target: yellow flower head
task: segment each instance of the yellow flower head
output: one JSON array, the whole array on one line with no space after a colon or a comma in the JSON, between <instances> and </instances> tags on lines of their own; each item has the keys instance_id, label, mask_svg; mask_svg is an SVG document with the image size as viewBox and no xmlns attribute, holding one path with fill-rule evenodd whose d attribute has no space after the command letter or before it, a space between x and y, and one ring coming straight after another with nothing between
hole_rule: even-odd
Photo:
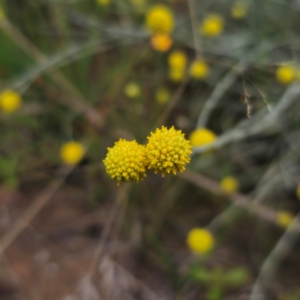
<instances>
[{"instance_id":1,"label":"yellow flower head","mask_svg":"<svg viewBox=\"0 0 300 300\"><path fill-rule=\"evenodd\" d=\"M280 226L284 228L288 227L293 220L294 216L291 213L284 211L280 212L277 215L276 223Z\"/></svg>"},{"instance_id":2,"label":"yellow flower head","mask_svg":"<svg viewBox=\"0 0 300 300\"><path fill-rule=\"evenodd\" d=\"M235 177L231 176L226 176L228 177L223 178L220 183L220 186L224 191L229 192L229 193L238 191L239 187L239 183Z\"/></svg>"},{"instance_id":3,"label":"yellow flower head","mask_svg":"<svg viewBox=\"0 0 300 300\"><path fill-rule=\"evenodd\" d=\"M148 162L148 168L154 170L155 173L162 173L163 176L167 174L172 174L176 175L177 172L181 172L185 170L186 164L190 162L191 146L189 141L185 139L184 135L180 130L176 130L173 126L169 129L163 126L162 125L162 129L158 129L148 137L148 142L146 146L146 151Z\"/></svg>"},{"instance_id":4,"label":"yellow flower head","mask_svg":"<svg viewBox=\"0 0 300 300\"><path fill-rule=\"evenodd\" d=\"M215 243L213 235L208 231L204 229L198 228L194 228L188 233L187 240L187 244L191 251L192 251L198 254L205 254L211 251L214 246Z\"/></svg>"},{"instance_id":5,"label":"yellow flower head","mask_svg":"<svg viewBox=\"0 0 300 300\"><path fill-rule=\"evenodd\" d=\"M102 6L108 6L111 2L111 0L97 0L97 3Z\"/></svg>"},{"instance_id":6,"label":"yellow flower head","mask_svg":"<svg viewBox=\"0 0 300 300\"><path fill-rule=\"evenodd\" d=\"M20 94L12 90L5 90L1 93L0 94L0 108L3 112L8 114L12 113L18 109L21 105L22 102Z\"/></svg>"},{"instance_id":7,"label":"yellow flower head","mask_svg":"<svg viewBox=\"0 0 300 300\"><path fill-rule=\"evenodd\" d=\"M162 52L166 52L169 50L173 43L173 39L167 34L161 33L157 33L159 34L154 34L151 38L151 45L153 49Z\"/></svg>"},{"instance_id":8,"label":"yellow flower head","mask_svg":"<svg viewBox=\"0 0 300 300\"><path fill-rule=\"evenodd\" d=\"M202 79L206 77L207 77L209 71L209 67L208 66L205 62L200 60L197 60L192 63L192 64L189 71L190 72L190 76L195 79Z\"/></svg>"},{"instance_id":9,"label":"yellow flower head","mask_svg":"<svg viewBox=\"0 0 300 300\"><path fill-rule=\"evenodd\" d=\"M165 88L159 88L156 92L156 101L161 104L165 104L170 98L170 92Z\"/></svg>"},{"instance_id":10,"label":"yellow flower head","mask_svg":"<svg viewBox=\"0 0 300 300\"><path fill-rule=\"evenodd\" d=\"M296 75L296 71L294 66L292 65L283 65L279 67L276 72L276 77L279 82L283 84L289 84L295 79Z\"/></svg>"},{"instance_id":11,"label":"yellow flower head","mask_svg":"<svg viewBox=\"0 0 300 300\"><path fill-rule=\"evenodd\" d=\"M174 82L178 82L182 81L185 77L185 71L184 69L174 68L170 68L169 71L169 79Z\"/></svg>"},{"instance_id":12,"label":"yellow flower head","mask_svg":"<svg viewBox=\"0 0 300 300\"><path fill-rule=\"evenodd\" d=\"M298 185L296 191L296 195L299 201L300 199L300 185Z\"/></svg>"},{"instance_id":13,"label":"yellow flower head","mask_svg":"<svg viewBox=\"0 0 300 300\"><path fill-rule=\"evenodd\" d=\"M214 14L210 15L208 15L203 21L201 24L199 29L201 34L205 35L206 36L214 37L220 35L222 32L224 27L224 23L223 19L220 15Z\"/></svg>"},{"instance_id":14,"label":"yellow flower head","mask_svg":"<svg viewBox=\"0 0 300 300\"><path fill-rule=\"evenodd\" d=\"M139 96L141 92L140 87L137 83L133 82L129 83L125 86L124 91L125 95L129 98L135 98Z\"/></svg>"},{"instance_id":15,"label":"yellow flower head","mask_svg":"<svg viewBox=\"0 0 300 300\"><path fill-rule=\"evenodd\" d=\"M174 25L173 15L171 11L167 6L161 5L157 5L153 7L147 12L146 19L146 25L150 32L155 33L163 33L168 34L173 31Z\"/></svg>"},{"instance_id":16,"label":"yellow flower head","mask_svg":"<svg viewBox=\"0 0 300 300\"><path fill-rule=\"evenodd\" d=\"M217 136L211 131L205 128L199 128L197 129L191 133L190 138L191 145L194 147L203 146L209 144L213 142L217 139Z\"/></svg>"},{"instance_id":17,"label":"yellow flower head","mask_svg":"<svg viewBox=\"0 0 300 300\"><path fill-rule=\"evenodd\" d=\"M168 63L170 67L170 68L174 69L178 69L182 70L185 69L187 62L187 58L186 54L182 51L175 51L171 53L168 58Z\"/></svg>"},{"instance_id":18,"label":"yellow flower head","mask_svg":"<svg viewBox=\"0 0 300 300\"><path fill-rule=\"evenodd\" d=\"M116 142L112 148L108 148L108 152L103 162L105 166L107 172L111 178L117 180L118 185L122 182L127 181L125 182L133 181L137 182L143 179L146 175L146 165L147 165L145 148L143 145L139 145L136 141L129 141L121 139L117 142Z\"/></svg>"},{"instance_id":19,"label":"yellow flower head","mask_svg":"<svg viewBox=\"0 0 300 300\"><path fill-rule=\"evenodd\" d=\"M4 19L5 16L4 13L3 9L0 7L0 21Z\"/></svg>"},{"instance_id":20,"label":"yellow flower head","mask_svg":"<svg viewBox=\"0 0 300 300\"><path fill-rule=\"evenodd\" d=\"M241 19L245 17L247 13L248 9L248 5L245 1L241 0L242 1L236 1L233 5L231 9L231 14L233 18L237 19Z\"/></svg>"},{"instance_id":21,"label":"yellow flower head","mask_svg":"<svg viewBox=\"0 0 300 300\"><path fill-rule=\"evenodd\" d=\"M63 162L69 165L75 165L83 158L84 154L85 151L83 146L81 143L73 141L71 141L62 145L61 149L60 150L60 156Z\"/></svg>"}]
</instances>

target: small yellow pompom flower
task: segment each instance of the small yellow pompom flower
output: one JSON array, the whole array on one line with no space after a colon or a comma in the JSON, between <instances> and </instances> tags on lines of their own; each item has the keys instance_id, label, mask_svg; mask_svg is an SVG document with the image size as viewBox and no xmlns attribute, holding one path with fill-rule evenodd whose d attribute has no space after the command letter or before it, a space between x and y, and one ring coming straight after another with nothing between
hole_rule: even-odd
<instances>
[{"instance_id":1,"label":"small yellow pompom flower","mask_svg":"<svg viewBox=\"0 0 300 300\"><path fill-rule=\"evenodd\" d=\"M7 114L13 113L15 111L20 107L22 102L20 94L12 90L5 90L1 93L0 94L0 110Z\"/></svg>"},{"instance_id":2,"label":"small yellow pompom flower","mask_svg":"<svg viewBox=\"0 0 300 300\"><path fill-rule=\"evenodd\" d=\"M63 162L69 165L75 165L79 162L80 162L84 155L85 150L84 149L83 145L81 143L73 141L71 141L62 145L61 149L60 150L60 156Z\"/></svg>"},{"instance_id":3,"label":"small yellow pompom flower","mask_svg":"<svg viewBox=\"0 0 300 300\"><path fill-rule=\"evenodd\" d=\"M137 182L143 179L146 175L146 167L147 163L146 158L145 146L139 144L135 141L129 141L121 139L117 142L116 142L112 148L108 148L108 152L103 162L105 166L107 172L111 178L117 180L118 185L122 182L136 181Z\"/></svg>"},{"instance_id":4,"label":"small yellow pompom flower","mask_svg":"<svg viewBox=\"0 0 300 300\"><path fill-rule=\"evenodd\" d=\"M222 189L223 190L230 193L238 191L239 187L239 183L235 177L231 176L226 176L228 177L223 178L220 183L220 186Z\"/></svg>"},{"instance_id":5,"label":"small yellow pompom flower","mask_svg":"<svg viewBox=\"0 0 300 300\"><path fill-rule=\"evenodd\" d=\"M161 5L157 5L153 7L147 12L146 19L146 25L150 32L155 34L159 33L163 33L168 34L172 32L174 27L174 22L173 15L171 11L167 6Z\"/></svg>"},{"instance_id":6,"label":"small yellow pompom flower","mask_svg":"<svg viewBox=\"0 0 300 300\"><path fill-rule=\"evenodd\" d=\"M170 92L165 88L159 88L156 92L156 93L155 97L157 102L160 104L165 104L170 98Z\"/></svg>"},{"instance_id":7,"label":"small yellow pompom flower","mask_svg":"<svg viewBox=\"0 0 300 300\"><path fill-rule=\"evenodd\" d=\"M197 129L191 133L190 137L190 141L192 146L195 147L203 146L209 144L213 142L217 139L217 136L211 131L205 128L199 128Z\"/></svg>"},{"instance_id":8,"label":"small yellow pompom flower","mask_svg":"<svg viewBox=\"0 0 300 300\"><path fill-rule=\"evenodd\" d=\"M167 34L159 33L158 34L154 34L151 38L151 45L153 49L162 52L167 52L171 47L173 43L173 39Z\"/></svg>"},{"instance_id":9,"label":"small yellow pompom flower","mask_svg":"<svg viewBox=\"0 0 300 300\"><path fill-rule=\"evenodd\" d=\"M280 226L284 228L288 227L293 220L294 216L291 213L284 211L280 212L277 215L276 223Z\"/></svg>"},{"instance_id":10,"label":"small yellow pompom flower","mask_svg":"<svg viewBox=\"0 0 300 300\"><path fill-rule=\"evenodd\" d=\"M158 129L148 137L148 142L146 146L146 151L148 163L148 168L153 170L156 173L160 172L163 176L169 174L176 174L185 170L186 164L190 162L191 146L189 141L185 139L184 135L180 130L176 130L173 126L169 129L163 126L162 125L162 129Z\"/></svg>"},{"instance_id":11,"label":"small yellow pompom flower","mask_svg":"<svg viewBox=\"0 0 300 300\"><path fill-rule=\"evenodd\" d=\"M247 13L248 9L248 4L244 1L238 1L234 3L231 9L231 14L233 18L237 19L241 19L245 17Z\"/></svg>"},{"instance_id":12,"label":"small yellow pompom flower","mask_svg":"<svg viewBox=\"0 0 300 300\"><path fill-rule=\"evenodd\" d=\"M185 77L185 71L184 69L176 68L170 68L169 71L169 79L174 82L178 82L182 81Z\"/></svg>"},{"instance_id":13,"label":"small yellow pompom flower","mask_svg":"<svg viewBox=\"0 0 300 300\"><path fill-rule=\"evenodd\" d=\"M97 0L97 3L102 6L108 6L111 2L111 0Z\"/></svg>"},{"instance_id":14,"label":"small yellow pompom flower","mask_svg":"<svg viewBox=\"0 0 300 300\"><path fill-rule=\"evenodd\" d=\"M135 98L139 96L141 92L140 86L136 83L134 82L130 82L132 83L128 83L125 87L124 90L125 95L129 98Z\"/></svg>"},{"instance_id":15,"label":"small yellow pompom flower","mask_svg":"<svg viewBox=\"0 0 300 300\"><path fill-rule=\"evenodd\" d=\"M206 77L207 77L209 71L209 67L208 66L204 61L197 60L192 63L192 64L189 71L191 77L195 79L202 79Z\"/></svg>"},{"instance_id":16,"label":"small yellow pompom flower","mask_svg":"<svg viewBox=\"0 0 300 300\"><path fill-rule=\"evenodd\" d=\"M168 63L170 67L170 68L183 70L184 69L186 68L187 61L187 57L185 53L182 51L175 51L171 53L168 58Z\"/></svg>"},{"instance_id":17,"label":"small yellow pompom flower","mask_svg":"<svg viewBox=\"0 0 300 300\"><path fill-rule=\"evenodd\" d=\"M298 185L296 191L296 195L299 201L300 199L300 185Z\"/></svg>"},{"instance_id":18,"label":"small yellow pompom flower","mask_svg":"<svg viewBox=\"0 0 300 300\"><path fill-rule=\"evenodd\" d=\"M199 228L194 228L188 233L187 240L187 244L191 251L192 251L198 254L205 254L211 251L214 246L215 243L213 235L207 230Z\"/></svg>"},{"instance_id":19,"label":"small yellow pompom flower","mask_svg":"<svg viewBox=\"0 0 300 300\"><path fill-rule=\"evenodd\" d=\"M201 34L205 35L206 36L214 37L220 35L222 32L224 27L224 23L223 19L220 15L214 14L210 15L208 15L203 21L201 24L199 29Z\"/></svg>"},{"instance_id":20,"label":"small yellow pompom flower","mask_svg":"<svg viewBox=\"0 0 300 300\"><path fill-rule=\"evenodd\" d=\"M279 82L286 85L289 84L295 79L296 75L296 71L294 66L292 65L283 65L279 67L276 72L276 77Z\"/></svg>"}]
</instances>

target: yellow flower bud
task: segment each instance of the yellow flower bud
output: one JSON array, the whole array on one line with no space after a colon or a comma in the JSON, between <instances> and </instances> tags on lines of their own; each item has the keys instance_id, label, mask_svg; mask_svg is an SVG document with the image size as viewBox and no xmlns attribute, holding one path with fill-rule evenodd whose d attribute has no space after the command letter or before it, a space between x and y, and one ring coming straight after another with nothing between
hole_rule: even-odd
<instances>
[{"instance_id":1,"label":"yellow flower bud","mask_svg":"<svg viewBox=\"0 0 300 300\"><path fill-rule=\"evenodd\" d=\"M197 60L193 62L190 68L190 76L195 79L202 79L206 77L208 77L207 76L209 72L209 68L207 64L203 61Z\"/></svg>"},{"instance_id":2,"label":"yellow flower bud","mask_svg":"<svg viewBox=\"0 0 300 300\"><path fill-rule=\"evenodd\" d=\"M190 137L190 141L192 146L195 147L203 146L209 144L213 142L217 139L217 136L211 131L205 128L199 128L197 129L191 133Z\"/></svg>"},{"instance_id":3,"label":"yellow flower bud","mask_svg":"<svg viewBox=\"0 0 300 300\"><path fill-rule=\"evenodd\" d=\"M294 80L296 76L296 71L294 66L292 65L283 65L279 67L276 72L276 77L279 82L285 85L287 85L294 81Z\"/></svg>"},{"instance_id":4,"label":"yellow flower bud","mask_svg":"<svg viewBox=\"0 0 300 300\"><path fill-rule=\"evenodd\" d=\"M220 183L221 188L225 191L230 193L238 191L239 187L239 183L235 177L231 176L226 176L228 177L223 178Z\"/></svg>"},{"instance_id":5,"label":"yellow flower bud","mask_svg":"<svg viewBox=\"0 0 300 300\"><path fill-rule=\"evenodd\" d=\"M153 7L147 12L146 19L146 25L150 32L153 33L163 33L168 34L172 32L174 27L174 22L173 15L171 11L167 6L161 5L157 5Z\"/></svg>"},{"instance_id":6,"label":"yellow flower bud","mask_svg":"<svg viewBox=\"0 0 300 300\"><path fill-rule=\"evenodd\" d=\"M60 156L63 162L69 165L75 165L79 162L80 162L84 155L85 150L84 149L83 145L81 143L73 141L71 141L62 145L60 152Z\"/></svg>"},{"instance_id":7,"label":"yellow flower bud","mask_svg":"<svg viewBox=\"0 0 300 300\"><path fill-rule=\"evenodd\" d=\"M276 223L280 226L284 228L288 227L293 220L294 216L291 213L284 211L280 212L277 215Z\"/></svg>"},{"instance_id":8,"label":"yellow flower bud","mask_svg":"<svg viewBox=\"0 0 300 300\"><path fill-rule=\"evenodd\" d=\"M18 109L21 105L22 101L20 94L19 95L16 91L8 90L4 90L0 95L0 108L4 113L8 114L12 113Z\"/></svg>"},{"instance_id":9,"label":"yellow flower bud","mask_svg":"<svg viewBox=\"0 0 300 300\"><path fill-rule=\"evenodd\" d=\"M222 17L216 14L211 14L213 15L208 15L203 21L201 24L199 29L201 34L205 35L206 36L214 37L219 35L222 33L224 26L224 22Z\"/></svg>"},{"instance_id":10,"label":"yellow flower bud","mask_svg":"<svg viewBox=\"0 0 300 300\"><path fill-rule=\"evenodd\" d=\"M194 228L188 233L187 240L187 244L190 250L198 254L205 254L209 252L213 249L214 245L214 238L212 234L207 230L199 228Z\"/></svg>"},{"instance_id":11,"label":"yellow flower bud","mask_svg":"<svg viewBox=\"0 0 300 300\"><path fill-rule=\"evenodd\" d=\"M162 52L167 52L171 47L173 43L173 39L167 34L163 34L159 33L160 34L154 34L151 38L151 45L153 49Z\"/></svg>"}]
</instances>

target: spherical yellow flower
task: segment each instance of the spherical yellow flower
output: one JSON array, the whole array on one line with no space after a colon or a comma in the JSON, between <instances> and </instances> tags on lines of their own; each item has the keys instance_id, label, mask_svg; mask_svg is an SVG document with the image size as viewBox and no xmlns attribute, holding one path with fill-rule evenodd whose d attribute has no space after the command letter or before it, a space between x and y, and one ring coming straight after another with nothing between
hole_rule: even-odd
<instances>
[{"instance_id":1,"label":"spherical yellow flower","mask_svg":"<svg viewBox=\"0 0 300 300\"><path fill-rule=\"evenodd\" d=\"M170 98L170 92L165 88L159 88L156 92L156 101L161 104L165 104Z\"/></svg>"},{"instance_id":2,"label":"spherical yellow flower","mask_svg":"<svg viewBox=\"0 0 300 300\"><path fill-rule=\"evenodd\" d=\"M146 151L148 163L148 168L153 170L156 173L160 172L163 176L168 174L172 174L176 175L177 172L181 172L185 170L186 164L190 162L191 146L189 141L185 139L184 135L181 130L177 130L173 127L168 129L162 125L162 129L158 129L148 137L148 142L146 146Z\"/></svg>"},{"instance_id":3,"label":"spherical yellow flower","mask_svg":"<svg viewBox=\"0 0 300 300\"><path fill-rule=\"evenodd\" d=\"M132 82L130 83L129 83L125 86L124 91L125 95L129 98L134 98L138 97L141 93L141 91L140 87L137 83L133 82Z\"/></svg>"},{"instance_id":4,"label":"spherical yellow flower","mask_svg":"<svg viewBox=\"0 0 300 300\"><path fill-rule=\"evenodd\" d=\"M199 228L194 228L188 233L187 240L187 244L191 251L192 251L198 254L205 254L211 251L214 246L215 243L213 235L207 230Z\"/></svg>"},{"instance_id":5,"label":"spherical yellow flower","mask_svg":"<svg viewBox=\"0 0 300 300\"><path fill-rule=\"evenodd\" d=\"M108 6L111 2L111 0L97 0L97 3L100 5L104 6Z\"/></svg>"},{"instance_id":6,"label":"spherical yellow flower","mask_svg":"<svg viewBox=\"0 0 300 300\"><path fill-rule=\"evenodd\" d=\"M195 79L202 79L206 77L207 77L209 71L209 67L208 66L204 61L197 60L193 62L190 68L190 70L189 72L191 77Z\"/></svg>"},{"instance_id":7,"label":"spherical yellow flower","mask_svg":"<svg viewBox=\"0 0 300 300\"><path fill-rule=\"evenodd\" d=\"M300 185L298 185L296 191L296 195L299 201L300 199Z\"/></svg>"},{"instance_id":8,"label":"spherical yellow flower","mask_svg":"<svg viewBox=\"0 0 300 300\"><path fill-rule=\"evenodd\" d=\"M217 139L217 136L211 131L205 128L199 128L197 129L191 133L190 137L190 141L192 146L195 147L203 146L209 144L213 142Z\"/></svg>"},{"instance_id":9,"label":"spherical yellow flower","mask_svg":"<svg viewBox=\"0 0 300 300\"><path fill-rule=\"evenodd\" d=\"M173 43L173 39L167 34L159 33L158 34L154 34L151 38L151 45L153 49L161 52L165 52L169 50Z\"/></svg>"},{"instance_id":10,"label":"spherical yellow flower","mask_svg":"<svg viewBox=\"0 0 300 300\"><path fill-rule=\"evenodd\" d=\"M220 183L220 186L224 191L229 192L229 193L238 191L239 187L239 183L235 177L231 176L226 176L228 177L223 178Z\"/></svg>"},{"instance_id":11,"label":"spherical yellow flower","mask_svg":"<svg viewBox=\"0 0 300 300\"><path fill-rule=\"evenodd\" d=\"M4 19L5 16L4 13L3 9L0 7L0 21Z\"/></svg>"},{"instance_id":12,"label":"spherical yellow flower","mask_svg":"<svg viewBox=\"0 0 300 300\"><path fill-rule=\"evenodd\" d=\"M289 84L295 79L296 75L296 71L294 66L292 65L283 65L279 67L276 72L276 77L279 82L283 84Z\"/></svg>"},{"instance_id":13,"label":"spherical yellow flower","mask_svg":"<svg viewBox=\"0 0 300 300\"><path fill-rule=\"evenodd\" d=\"M224 23L223 19L220 15L214 14L210 15L208 15L203 21L201 24L199 29L201 34L205 35L206 36L214 37L220 35L222 32L224 27Z\"/></svg>"},{"instance_id":14,"label":"spherical yellow flower","mask_svg":"<svg viewBox=\"0 0 300 300\"><path fill-rule=\"evenodd\" d=\"M146 25L150 32L155 33L163 33L168 34L173 31L174 25L173 15L171 11L167 6L161 5L157 5L153 7L147 12L146 19Z\"/></svg>"},{"instance_id":15,"label":"spherical yellow flower","mask_svg":"<svg viewBox=\"0 0 300 300\"><path fill-rule=\"evenodd\" d=\"M245 17L247 13L248 9L248 4L244 1L238 1L234 3L231 9L231 14L233 18L237 19L241 19Z\"/></svg>"},{"instance_id":16,"label":"spherical yellow flower","mask_svg":"<svg viewBox=\"0 0 300 300\"><path fill-rule=\"evenodd\" d=\"M4 113L8 114L12 113L18 109L21 105L22 102L20 94L19 95L16 91L10 90L4 90L0 95L0 108Z\"/></svg>"},{"instance_id":17,"label":"spherical yellow flower","mask_svg":"<svg viewBox=\"0 0 300 300\"><path fill-rule=\"evenodd\" d=\"M182 51L175 51L171 53L168 58L168 63L170 67L170 68L177 69L181 69L181 70L185 69L187 62L187 58L186 54Z\"/></svg>"},{"instance_id":18,"label":"spherical yellow flower","mask_svg":"<svg viewBox=\"0 0 300 300\"><path fill-rule=\"evenodd\" d=\"M294 216L291 213L284 211L280 212L277 215L276 223L280 226L284 228L288 227L293 220Z\"/></svg>"},{"instance_id":19,"label":"spherical yellow flower","mask_svg":"<svg viewBox=\"0 0 300 300\"><path fill-rule=\"evenodd\" d=\"M176 68L170 68L169 71L169 79L174 82L178 82L182 81L185 77L185 71L184 69Z\"/></svg>"},{"instance_id":20,"label":"spherical yellow flower","mask_svg":"<svg viewBox=\"0 0 300 300\"><path fill-rule=\"evenodd\" d=\"M143 145L139 145L136 141L129 141L121 139L117 142L116 142L112 148L108 148L108 152L103 162L105 166L107 172L111 178L117 180L118 185L122 182L126 182L133 181L137 182L143 179L146 175L146 166L147 164L145 148Z\"/></svg>"},{"instance_id":21,"label":"spherical yellow flower","mask_svg":"<svg viewBox=\"0 0 300 300\"><path fill-rule=\"evenodd\" d=\"M60 156L63 162L69 165L75 165L83 158L84 154L85 151L83 146L81 143L73 141L71 141L62 145L61 149L60 150Z\"/></svg>"}]
</instances>

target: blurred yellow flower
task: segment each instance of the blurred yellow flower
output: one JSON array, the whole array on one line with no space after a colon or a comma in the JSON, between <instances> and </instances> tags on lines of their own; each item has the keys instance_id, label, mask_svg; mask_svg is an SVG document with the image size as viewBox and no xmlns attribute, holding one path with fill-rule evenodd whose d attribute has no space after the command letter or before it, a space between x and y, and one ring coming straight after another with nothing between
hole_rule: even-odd
<instances>
[{"instance_id":1,"label":"blurred yellow flower","mask_svg":"<svg viewBox=\"0 0 300 300\"><path fill-rule=\"evenodd\" d=\"M215 14L211 14L204 18L203 22L200 25L199 29L200 33L206 36L214 37L220 35L222 32L224 27L224 23L223 18L219 15Z\"/></svg>"},{"instance_id":2,"label":"blurred yellow flower","mask_svg":"<svg viewBox=\"0 0 300 300\"><path fill-rule=\"evenodd\" d=\"M176 174L185 170L186 164L190 162L191 146L189 141L185 139L184 135L180 130L176 130L173 126L169 129L163 126L161 129L156 129L156 131L151 133L151 134L148 138L147 136L148 142L146 146L146 151L148 164L148 168L153 170L156 173L161 172L162 176L170 174Z\"/></svg>"},{"instance_id":3,"label":"blurred yellow flower","mask_svg":"<svg viewBox=\"0 0 300 300\"><path fill-rule=\"evenodd\" d=\"M3 10L0 6L0 21L4 19L5 15Z\"/></svg>"},{"instance_id":4,"label":"blurred yellow flower","mask_svg":"<svg viewBox=\"0 0 300 300\"><path fill-rule=\"evenodd\" d=\"M208 129L204 128L199 128L197 129L191 133L190 137L190 141L192 146L195 147L203 146L209 144L213 142L217 139L217 137L213 132Z\"/></svg>"},{"instance_id":5,"label":"blurred yellow flower","mask_svg":"<svg viewBox=\"0 0 300 300\"><path fill-rule=\"evenodd\" d=\"M164 104L168 102L170 98L170 94L169 90L168 90L165 88L160 88L158 89L157 89L155 97L156 97L156 101L160 104Z\"/></svg>"},{"instance_id":6,"label":"blurred yellow flower","mask_svg":"<svg viewBox=\"0 0 300 300\"><path fill-rule=\"evenodd\" d=\"M174 82L178 82L182 81L185 77L185 71L184 69L174 68L170 68L169 71L169 79Z\"/></svg>"},{"instance_id":7,"label":"blurred yellow flower","mask_svg":"<svg viewBox=\"0 0 300 300\"><path fill-rule=\"evenodd\" d=\"M158 34L154 34L151 38L151 45L153 49L162 52L166 52L169 50L173 43L173 39L167 34L159 33Z\"/></svg>"},{"instance_id":8,"label":"blurred yellow flower","mask_svg":"<svg viewBox=\"0 0 300 300\"><path fill-rule=\"evenodd\" d=\"M200 60L197 60L192 63L192 64L189 71L191 77L195 79L202 79L206 77L207 77L209 71L209 67L208 66L204 61Z\"/></svg>"},{"instance_id":9,"label":"blurred yellow flower","mask_svg":"<svg viewBox=\"0 0 300 300\"><path fill-rule=\"evenodd\" d=\"M111 0L96 0L99 5L104 6L108 6L111 2Z\"/></svg>"},{"instance_id":10,"label":"blurred yellow flower","mask_svg":"<svg viewBox=\"0 0 300 300\"><path fill-rule=\"evenodd\" d=\"M62 145L62 146L60 150L60 156L62 160L65 164L71 165L75 165L79 162L80 162L84 155L85 150L84 149L83 145L81 143L73 141L71 141Z\"/></svg>"},{"instance_id":11,"label":"blurred yellow flower","mask_svg":"<svg viewBox=\"0 0 300 300\"><path fill-rule=\"evenodd\" d=\"M140 11L143 11L145 7L145 0L130 0L130 1L135 8Z\"/></svg>"},{"instance_id":12,"label":"blurred yellow flower","mask_svg":"<svg viewBox=\"0 0 300 300\"><path fill-rule=\"evenodd\" d=\"M205 254L209 252L213 249L215 243L213 235L207 230L205 229L198 228L194 228L188 233L187 240L187 244L191 251L192 251L198 254Z\"/></svg>"},{"instance_id":13,"label":"blurred yellow flower","mask_svg":"<svg viewBox=\"0 0 300 300\"><path fill-rule=\"evenodd\" d=\"M291 213L284 211L280 212L277 215L276 223L280 226L284 228L288 227L293 220L294 216Z\"/></svg>"},{"instance_id":14,"label":"blurred yellow flower","mask_svg":"<svg viewBox=\"0 0 300 300\"><path fill-rule=\"evenodd\" d=\"M8 114L12 113L21 107L22 101L20 94L15 91L11 90L4 90L4 91L0 93L0 108L4 113Z\"/></svg>"},{"instance_id":15,"label":"blurred yellow flower","mask_svg":"<svg viewBox=\"0 0 300 300\"><path fill-rule=\"evenodd\" d=\"M276 77L279 82L283 84L289 84L295 79L296 75L296 71L294 65L283 65L279 67L278 68L276 72Z\"/></svg>"},{"instance_id":16,"label":"blurred yellow flower","mask_svg":"<svg viewBox=\"0 0 300 300\"><path fill-rule=\"evenodd\" d=\"M296 191L296 195L299 201L300 199L300 185L298 185Z\"/></svg>"},{"instance_id":17,"label":"blurred yellow flower","mask_svg":"<svg viewBox=\"0 0 300 300\"><path fill-rule=\"evenodd\" d=\"M137 83L133 82L132 82L130 83L129 83L125 86L124 91L125 95L129 98L134 98L138 97L141 93L141 91L140 87Z\"/></svg>"},{"instance_id":18,"label":"blurred yellow flower","mask_svg":"<svg viewBox=\"0 0 300 300\"><path fill-rule=\"evenodd\" d=\"M169 55L168 59L168 63L170 67L170 68L183 70L184 69L186 68L187 61L187 57L185 53L182 51L174 51Z\"/></svg>"},{"instance_id":19,"label":"blurred yellow flower","mask_svg":"<svg viewBox=\"0 0 300 300\"><path fill-rule=\"evenodd\" d=\"M231 176L227 176L222 179L220 183L220 186L224 191L229 192L234 192L238 191L239 187L239 183L235 177Z\"/></svg>"},{"instance_id":20,"label":"blurred yellow flower","mask_svg":"<svg viewBox=\"0 0 300 300\"><path fill-rule=\"evenodd\" d=\"M231 14L233 18L237 19L241 19L245 17L247 13L248 9L248 4L244 1L236 1L233 5L231 9Z\"/></svg>"},{"instance_id":21,"label":"blurred yellow flower","mask_svg":"<svg viewBox=\"0 0 300 300\"><path fill-rule=\"evenodd\" d=\"M139 144L135 141L129 141L121 139L116 142L112 148L108 148L108 153L103 161L107 174L113 179L117 180L118 185L122 182L136 181L137 182L143 179L146 175L146 157L145 146Z\"/></svg>"},{"instance_id":22,"label":"blurred yellow flower","mask_svg":"<svg viewBox=\"0 0 300 300\"><path fill-rule=\"evenodd\" d=\"M156 5L150 9L147 13L146 18L146 25L150 32L155 33L163 33L168 34L173 31L174 25L174 21L172 12L167 6L161 5Z\"/></svg>"}]
</instances>

